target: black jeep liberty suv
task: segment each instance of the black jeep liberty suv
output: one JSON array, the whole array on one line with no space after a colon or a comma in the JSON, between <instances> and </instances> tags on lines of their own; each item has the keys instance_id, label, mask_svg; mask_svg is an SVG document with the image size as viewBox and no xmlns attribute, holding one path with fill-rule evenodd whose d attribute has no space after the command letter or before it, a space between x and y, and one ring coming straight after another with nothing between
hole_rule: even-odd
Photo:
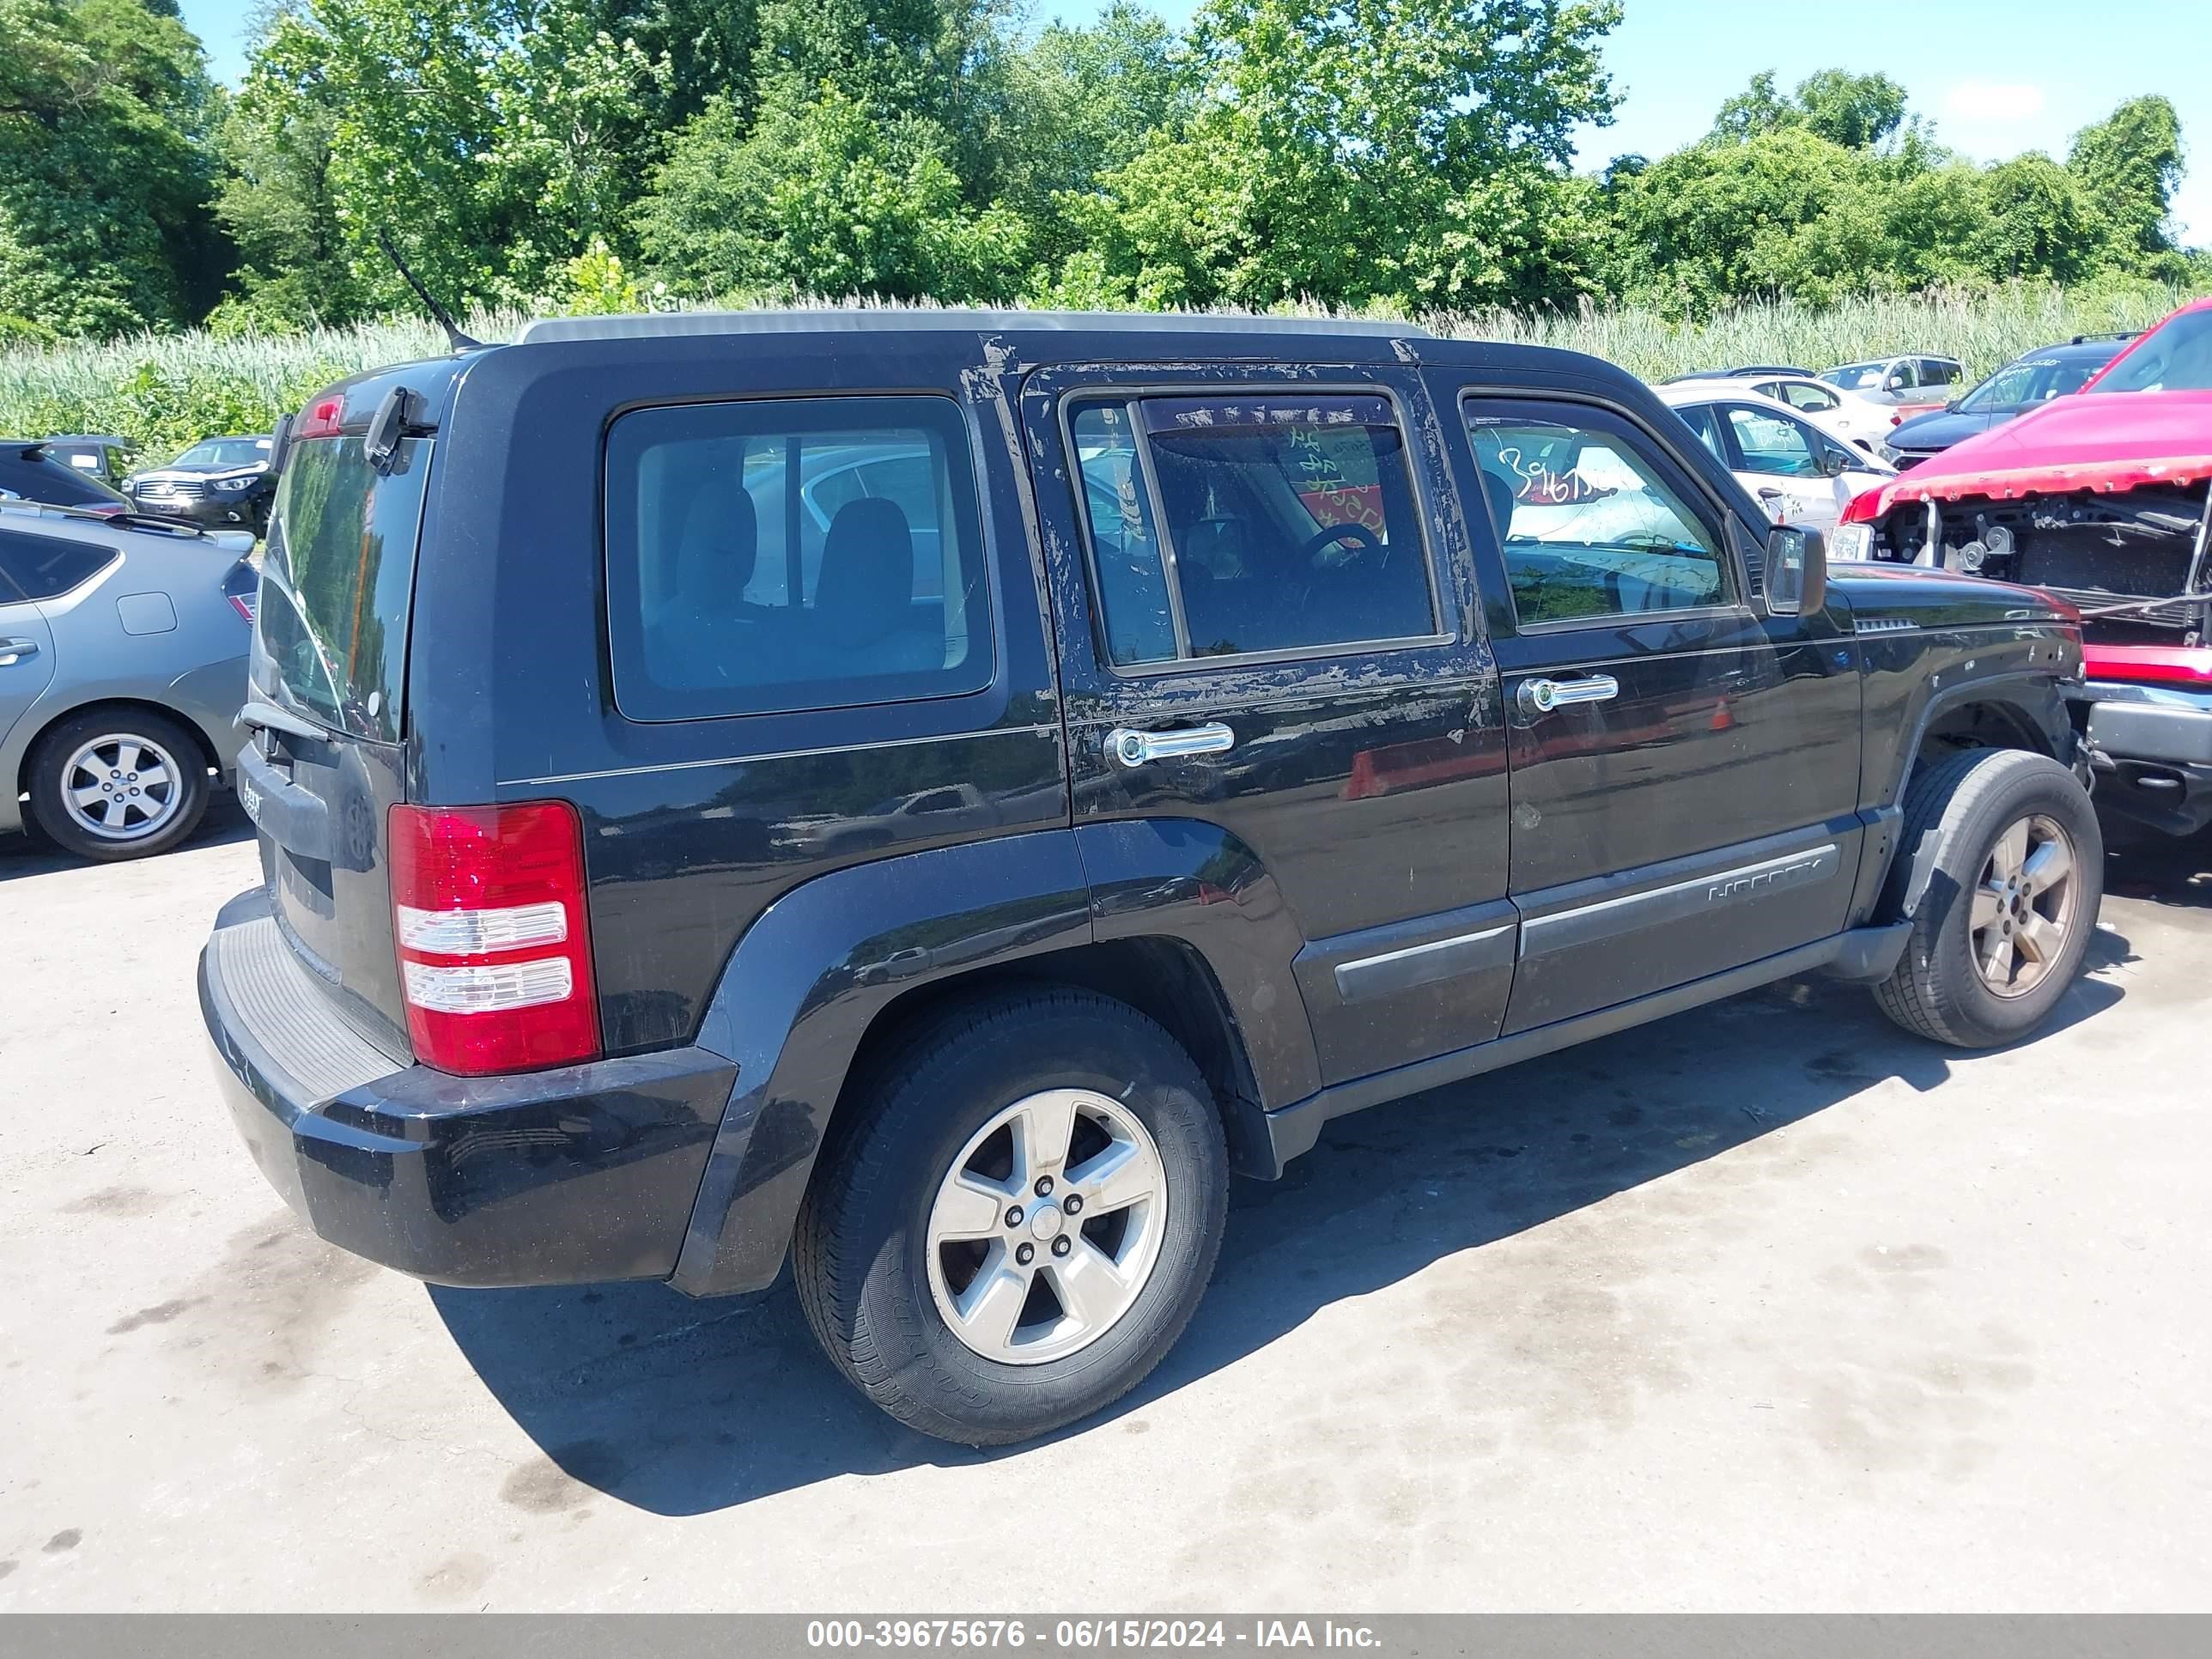
<instances>
[{"instance_id":1,"label":"black jeep liberty suv","mask_svg":"<svg viewBox=\"0 0 2212 1659\"><path fill-rule=\"evenodd\" d=\"M2079 617L2042 592L1942 572L1827 565L1816 532L1770 526L1719 462L1634 379L1591 358L1346 323L877 310L545 321L509 344L362 375L318 397L283 434L239 774L265 879L223 908L200 963L199 994L237 1123L265 1176L325 1239L433 1282L488 1286L650 1278L701 1297L766 1287L790 1255L805 1311L836 1365L900 1421L961 1443L1017 1441L1093 1413L1143 1378L1190 1320L1217 1257L1231 1174L1273 1177L1334 1117L1811 969L1870 984L1895 1019L1936 1041L1989 1046L2030 1031L2077 975L2099 908L2101 851L2060 688L2079 673Z\"/></svg>"}]
</instances>

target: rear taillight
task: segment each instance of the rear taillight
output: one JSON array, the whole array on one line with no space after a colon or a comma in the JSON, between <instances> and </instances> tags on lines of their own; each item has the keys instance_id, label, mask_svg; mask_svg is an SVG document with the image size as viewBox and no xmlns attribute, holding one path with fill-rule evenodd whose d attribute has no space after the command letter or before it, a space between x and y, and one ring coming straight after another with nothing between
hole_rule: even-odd
<instances>
[{"instance_id":1,"label":"rear taillight","mask_svg":"<svg viewBox=\"0 0 2212 1659\"><path fill-rule=\"evenodd\" d=\"M344 404L342 395L332 395L322 398L308 406L291 435L295 439L313 439L340 435Z\"/></svg>"},{"instance_id":2,"label":"rear taillight","mask_svg":"<svg viewBox=\"0 0 2212 1659\"><path fill-rule=\"evenodd\" d=\"M222 592L236 611L250 627L256 620L259 574L249 559L240 559L226 574L222 586Z\"/></svg>"},{"instance_id":3,"label":"rear taillight","mask_svg":"<svg viewBox=\"0 0 2212 1659\"><path fill-rule=\"evenodd\" d=\"M580 823L565 802L537 802L482 807L394 806L389 819L394 932L410 1037L420 1061L463 1076L525 1071L597 1058L599 1037L586 909Z\"/></svg>"}]
</instances>

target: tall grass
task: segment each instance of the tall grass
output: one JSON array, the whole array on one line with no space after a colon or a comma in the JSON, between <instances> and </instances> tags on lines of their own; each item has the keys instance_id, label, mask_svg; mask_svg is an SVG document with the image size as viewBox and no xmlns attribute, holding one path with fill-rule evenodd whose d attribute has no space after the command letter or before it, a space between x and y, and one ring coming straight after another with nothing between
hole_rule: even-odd
<instances>
[{"instance_id":1,"label":"tall grass","mask_svg":"<svg viewBox=\"0 0 2212 1659\"><path fill-rule=\"evenodd\" d=\"M2023 285L1984 293L1861 298L1817 309L1789 302L1740 304L1705 321L1672 321L1653 311L1631 307L1591 307L1577 313L1460 313L1424 318L1426 325L1449 335L1555 345L1597 355L1650 380L1733 363L1770 361L1819 368L1855 359L1911 351L1955 356L1975 379L2030 349L2081 333L2139 329L2156 322L2185 295L2142 283L2070 290ZM51 347L0 349L0 435L34 437L75 432L117 433L161 459L204 434L267 429L280 411L296 409L321 385L363 369L443 353L444 337L428 322L397 320L290 335L216 336L204 331ZM510 337L525 319L517 313L472 317L469 331L487 341Z\"/></svg>"},{"instance_id":2,"label":"tall grass","mask_svg":"<svg viewBox=\"0 0 2212 1659\"><path fill-rule=\"evenodd\" d=\"M1788 301L1742 303L1702 322L1671 322L1652 312L1632 307L1588 309L1575 314L1476 313L1430 319L1430 325L1450 335L1558 346L1596 355L1650 380L1739 363L1787 363L1815 371L1858 359L1916 352L1957 358L1972 381L2028 351L2082 334L2142 330L2159 321L2188 295L2145 283L2081 289L2025 285L1991 292L1862 297L1815 309Z\"/></svg>"},{"instance_id":3,"label":"tall grass","mask_svg":"<svg viewBox=\"0 0 2212 1659\"><path fill-rule=\"evenodd\" d=\"M295 410L319 387L364 369L443 354L447 349L442 331L427 321L397 319L339 329L319 328L295 334L216 336L204 331L0 351L0 436L35 437L76 433L111 434L131 439L151 459L165 459L203 435L268 430L280 411ZM507 337L525 320L516 314L472 317L465 325L484 340Z\"/></svg>"}]
</instances>

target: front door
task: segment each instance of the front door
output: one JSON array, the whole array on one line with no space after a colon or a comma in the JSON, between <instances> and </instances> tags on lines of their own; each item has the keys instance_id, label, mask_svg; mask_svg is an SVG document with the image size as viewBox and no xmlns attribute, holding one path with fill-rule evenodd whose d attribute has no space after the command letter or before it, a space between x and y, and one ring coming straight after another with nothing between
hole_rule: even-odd
<instances>
[{"instance_id":1,"label":"front door","mask_svg":"<svg viewBox=\"0 0 2212 1659\"><path fill-rule=\"evenodd\" d=\"M1867 471L1865 458L1776 407L1734 403L1717 406L1720 435L1738 479L1762 501L1775 522L1820 529L1825 535L1838 523L1842 510L1856 494L1883 481L1887 475Z\"/></svg>"},{"instance_id":2,"label":"front door","mask_svg":"<svg viewBox=\"0 0 2212 1659\"><path fill-rule=\"evenodd\" d=\"M1474 623L1466 529L1434 444L1419 441L1426 406L1416 377L1391 367L1253 366L1040 370L1024 385L1024 410L1059 631L1076 825L1102 863L1125 840L1135 864L1150 838L1174 838L1201 902L1237 905L1259 938L1287 912L1296 959L1274 964L1262 1001L1294 979L1311 1021L1320 1083L1359 1077L1497 1036L1512 973L1514 929L1507 884L1507 800L1498 673Z\"/></svg>"},{"instance_id":3,"label":"front door","mask_svg":"<svg viewBox=\"0 0 2212 1659\"><path fill-rule=\"evenodd\" d=\"M1739 550L1759 534L1697 463L1639 414L1587 401L1487 396L1471 380L1438 372L1429 377L1434 402L1460 416L1451 441L1472 497L1490 501L1492 524L1477 527L1476 568L1486 588L1505 597L1495 648L1504 675L1513 815L1510 890L1523 919L1521 952L1504 1030L1518 1032L1685 983L1820 939L1842 927L1856 867L1859 686L1850 645L1826 617L1768 617Z\"/></svg>"}]
</instances>

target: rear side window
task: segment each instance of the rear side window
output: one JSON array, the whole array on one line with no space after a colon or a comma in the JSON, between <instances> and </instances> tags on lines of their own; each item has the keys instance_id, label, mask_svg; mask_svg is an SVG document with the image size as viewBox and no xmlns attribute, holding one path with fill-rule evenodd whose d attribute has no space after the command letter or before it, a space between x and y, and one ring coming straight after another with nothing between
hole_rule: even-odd
<instances>
[{"instance_id":1,"label":"rear side window","mask_svg":"<svg viewBox=\"0 0 2212 1659\"><path fill-rule=\"evenodd\" d=\"M20 599L35 601L57 599L82 584L119 557L118 550L64 538L11 532L0 532L0 600Z\"/></svg>"},{"instance_id":2,"label":"rear side window","mask_svg":"<svg viewBox=\"0 0 2212 1659\"><path fill-rule=\"evenodd\" d=\"M265 544L257 632L258 678L273 679L283 699L331 729L378 741L397 741L415 557L431 448L429 440L405 439L383 472L369 465L359 437L295 442L287 459Z\"/></svg>"},{"instance_id":3,"label":"rear side window","mask_svg":"<svg viewBox=\"0 0 2212 1659\"><path fill-rule=\"evenodd\" d=\"M1314 651L1354 644L1434 637L1437 620L1425 548L1401 431L1387 398L1369 395L1294 398L1263 395L1255 398L1164 398L1077 405L1069 417L1109 660L1124 667L1203 658Z\"/></svg>"},{"instance_id":4,"label":"rear side window","mask_svg":"<svg viewBox=\"0 0 2212 1659\"><path fill-rule=\"evenodd\" d=\"M608 596L617 701L627 716L643 720L680 720L854 705L960 694L984 689L992 680L991 628L977 497L964 424L956 404L941 398L858 397L767 400L637 410L614 422L606 448Z\"/></svg>"}]
</instances>

